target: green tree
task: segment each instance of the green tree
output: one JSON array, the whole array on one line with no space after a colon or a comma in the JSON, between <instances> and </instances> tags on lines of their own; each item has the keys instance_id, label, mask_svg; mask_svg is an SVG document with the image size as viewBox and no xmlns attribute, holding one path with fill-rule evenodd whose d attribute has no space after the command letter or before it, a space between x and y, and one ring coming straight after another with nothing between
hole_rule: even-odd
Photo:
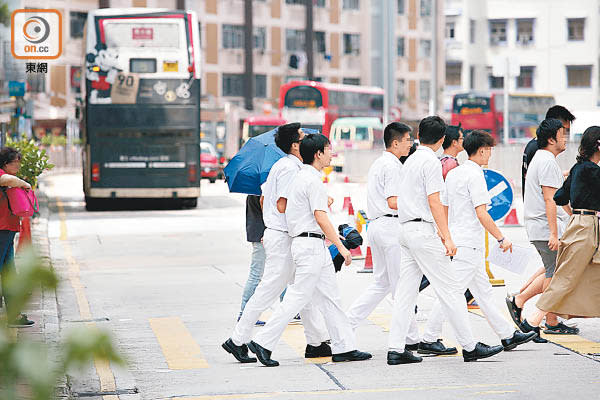
<instances>
[{"instance_id":1,"label":"green tree","mask_svg":"<svg viewBox=\"0 0 600 400\"><path fill-rule=\"evenodd\" d=\"M6 142L6 146L16 148L21 154L21 166L17 175L17 176L30 184L33 188L37 188L37 178L45 171L52 169L54 165L49 163L49 157L46 153L46 149L40 149L34 140L24 138L18 141L8 138Z\"/></svg>"},{"instance_id":2,"label":"green tree","mask_svg":"<svg viewBox=\"0 0 600 400\"><path fill-rule=\"evenodd\" d=\"M0 24L7 26L11 25L10 24L10 18L11 14L9 9L7 3L3 2L0 2Z\"/></svg>"},{"instance_id":3,"label":"green tree","mask_svg":"<svg viewBox=\"0 0 600 400\"><path fill-rule=\"evenodd\" d=\"M0 398L4 400L30 399L35 400L50 400L55 398L55 388L59 379L69 370L85 367L95 359L101 359L123 365L123 360L117 353L108 334L97 329L85 326L71 331L66 335L66 339L58 346L59 350L51 351L46 345L21 336L17 338L6 323L17 317L30 300L33 292L40 289L55 289L59 280L53 270L43 265L40 259L29 248L20 259L19 272L8 277L6 298L8 298L10 306L7 311L0 319Z\"/></svg>"}]
</instances>

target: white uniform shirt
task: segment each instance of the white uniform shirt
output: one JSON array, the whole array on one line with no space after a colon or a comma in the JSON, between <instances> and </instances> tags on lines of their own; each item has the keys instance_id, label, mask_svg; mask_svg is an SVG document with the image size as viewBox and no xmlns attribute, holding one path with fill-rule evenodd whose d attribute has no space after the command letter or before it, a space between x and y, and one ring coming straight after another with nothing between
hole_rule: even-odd
<instances>
[{"instance_id":1,"label":"white uniform shirt","mask_svg":"<svg viewBox=\"0 0 600 400\"><path fill-rule=\"evenodd\" d=\"M558 189L563 185L565 179L553 153L549 151L540 149L535 154L531 162L528 167L525 185L524 210L524 215L525 225L529 240L533 241L540 240L547 241L550 237L550 232L542 190L542 186L552 187ZM562 207L557 206L557 223L558 237L561 237L568 223L569 217Z\"/></svg>"},{"instance_id":2,"label":"white uniform shirt","mask_svg":"<svg viewBox=\"0 0 600 400\"><path fill-rule=\"evenodd\" d=\"M375 219L387 214L397 215L397 211L389 208L387 201L388 198L396 195L396 185L401 173L402 165L398 158L390 152L384 150L383 155L374 161L368 172L367 195L367 209L369 219Z\"/></svg>"},{"instance_id":3,"label":"white uniform shirt","mask_svg":"<svg viewBox=\"0 0 600 400\"><path fill-rule=\"evenodd\" d=\"M420 145L417 149L407 160L402 168L400 178L397 182L395 195L398 195L398 208L399 222L401 223L420 218L421 219L428 222L434 222L428 202L428 196L435 193L444 191L444 183L442 175L442 167L440 162L433 150L428 147Z\"/></svg>"},{"instance_id":4,"label":"white uniform shirt","mask_svg":"<svg viewBox=\"0 0 600 400\"><path fill-rule=\"evenodd\" d=\"M314 211L319 210L327 212L328 208L327 201L328 200L325 186L322 181L321 174L317 169L310 165L305 164L295 177L294 181L289 190L287 200L287 205L285 215L287 221L288 231L290 236L294 237L304 232L323 233L314 216Z\"/></svg>"},{"instance_id":5,"label":"white uniform shirt","mask_svg":"<svg viewBox=\"0 0 600 400\"><path fill-rule=\"evenodd\" d=\"M490 204L491 202L484 175L482 168L478 164L468 159L464 164L449 171L445 181L446 185L446 189L443 193L442 198L442 203L449 207L449 227L453 241L457 247L463 246L480 249L484 247L485 243L485 231L477 217L475 209L477 206Z\"/></svg>"},{"instance_id":6,"label":"white uniform shirt","mask_svg":"<svg viewBox=\"0 0 600 400\"><path fill-rule=\"evenodd\" d=\"M298 157L290 154L283 157L273 164L266 181L262 186L262 192L264 197L263 206L263 219L266 227L271 229L288 232L285 215L277 210L277 200L282 197L287 199L287 194L290 184L294 179L303 164Z\"/></svg>"}]
</instances>

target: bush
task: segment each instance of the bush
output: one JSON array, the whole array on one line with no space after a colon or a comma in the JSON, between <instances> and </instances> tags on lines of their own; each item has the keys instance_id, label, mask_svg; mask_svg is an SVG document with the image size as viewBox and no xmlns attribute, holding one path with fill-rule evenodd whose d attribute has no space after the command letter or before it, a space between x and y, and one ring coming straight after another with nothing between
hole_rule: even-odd
<instances>
[{"instance_id":1,"label":"bush","mask_svg":"<svg viewBox=\"0 0 600 400\"><path fill-rule=\"evenodd\" d=\"M24 138L19 141L15 141L8 137L6 144L6 146L15 148L22 154L21 162L21 166L17 176L30 184L33 188L37 188L37 181L39 176L45 171L52 169L54 165L49 163L49 157L46 153L46 150L40 149L33 139L31 140Z\"/></svg>"}]
</instances>

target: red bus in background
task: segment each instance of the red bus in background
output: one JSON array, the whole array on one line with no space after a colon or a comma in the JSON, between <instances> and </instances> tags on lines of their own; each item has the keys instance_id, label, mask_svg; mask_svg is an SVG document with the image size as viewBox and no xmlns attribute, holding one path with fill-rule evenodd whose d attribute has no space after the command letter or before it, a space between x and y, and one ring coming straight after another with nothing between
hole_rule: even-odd
<instances>
[{"instance_id":1,"label":"red bus in background","mask_svg":"<svg viewBox=\"0 0 600 400\"><path fill-rule=\"evenodd\" d=\"M287 121L277 116L265 115L261 115L259 116L252 116L245 119L243 123L242 130L242 139L244 144L249 138L254 137L271 130L277 127L286 123Z\"/></svg>"},{"instance_id":2,"label":"red bus in background","mask_svg":"<svg viewBox=\"0 0 600 400\"><path fill-rule=\"evenodd\" d=\"M309 81L292 81L280 86L280 100L279 105L281 117L287 121L294 122L301 122L304 127L317 129L329 138L331 124L340 117L374 117L383 118L383 98L384 92L382 88Z\"/></svg>"},{"instance_id":3,"label":"red bus in background","mask_svg":"<svg viewBox=\"0 0 600 400\"><path fill-rule=\"evenodd\" d=\"M471 92L467 93L457 94L453 97L451 123L456 126L460 123L463 129L468 130L482 129L490 133L497 142L501 142L503 138L504 101L502 93L484 93ZM527 142L534 136L539 123L543 120L548 109L555 104L555 98L550 95L513 94L509 96L509 142Z\"/></svg>"}]
</instances>

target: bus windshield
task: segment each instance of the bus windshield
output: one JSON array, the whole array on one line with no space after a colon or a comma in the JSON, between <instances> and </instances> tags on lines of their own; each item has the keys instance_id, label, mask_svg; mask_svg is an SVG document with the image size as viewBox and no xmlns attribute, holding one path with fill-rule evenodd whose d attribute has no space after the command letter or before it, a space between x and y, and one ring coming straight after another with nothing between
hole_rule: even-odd
<instances>
[{"instance_id":1,"label":"bus windshield","mask_svg":"<svg viewBox=\"0 0 600 400\"><path fill-rule=\"evenodd\" d=\"M457 95L454 99L453 109L453 113L460 114L479 114L483 113L490 112L490 98L482 96L461 96Z\"/></svg>"},{"instance_id":2,"label":"bus windshield","mask_svg":"<svg viewBox=\"0 0 600 400\"><path fill-rule=\"evenodd\" d=\"M322 96L318 89L308 86L299 86L289 89L285 96L284 104L286 107L301 108L317 108L323 106L323 101Z\"/></svg>"},{"instance_id":3,"label":"bus windshield","mask_svg":"<svg viewBox=\"0 0 600 400\"><path fill-rule=\"evenodd\" d=\"M248 136L250 137L254 137L266 132L276 128L278 126L266 125L249 125L249 129Z\"/></svg>"},{"instance_id":4,"label":"bus windshield","mask_svg":"<svg viewBox=\"0 0 600 400\"><path fill-rule=\"evenodd\" d=\"M183 27L181 23L173 22L161 22L143 23L138 21L134 22L109 21L104 23L104 27L106 44L108 48L137 48L141 47L154 48L166 48L179 49L183 46L180 42L180 34Z\"/></svg>"}]
</instances>

